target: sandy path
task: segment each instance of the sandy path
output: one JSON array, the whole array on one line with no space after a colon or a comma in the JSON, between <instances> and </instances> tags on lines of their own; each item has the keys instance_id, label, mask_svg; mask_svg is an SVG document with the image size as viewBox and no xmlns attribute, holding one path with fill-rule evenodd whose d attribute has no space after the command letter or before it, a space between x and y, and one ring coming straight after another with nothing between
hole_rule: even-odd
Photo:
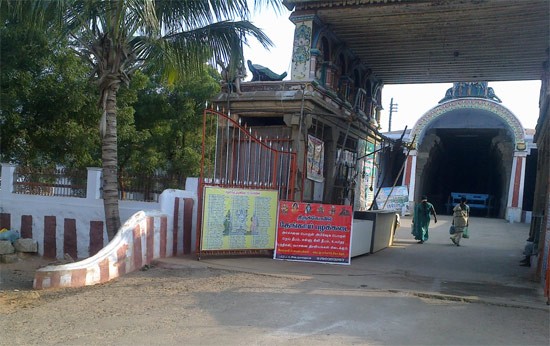
<instances>
[{"instance_id":1,"label":"sandy path","mask_svg":"<svg viewBox=\"0 0 550 346\"><path fill-rule=\"evenodd\" d=\"M136 272L104 284L85 288L38 291L9 291L8 295L18 295L11 305L4 289L0 307L0 325L5 326L0 341L1 345L58 344L70 345L97 344L135 345L178 344L203 345L273 345L288 343L294 345L393 344L547 344L549 336L548 325L548 312L543 309L524 309L426 299L380 290L372 290L354 286L344 282L336 283L307 278L290 278L206 268L168 269L153 267L147 270ZM460 325L468 322L467 332Z\"/></svg>"}]
</instances>

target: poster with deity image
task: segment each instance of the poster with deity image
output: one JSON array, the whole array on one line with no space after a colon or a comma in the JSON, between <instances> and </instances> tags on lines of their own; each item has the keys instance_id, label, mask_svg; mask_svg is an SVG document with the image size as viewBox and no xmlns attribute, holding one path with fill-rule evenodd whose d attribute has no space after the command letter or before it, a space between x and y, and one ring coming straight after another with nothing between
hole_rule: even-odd
<instances>
[{"instance_id":1,"label":"poster with deity image","mask_svg":"<svg viewBox=\"0 0 550 346\"><path fill-rule=\"evenodd\" d=\"M274 249L278 198L277 190L260 190L212 187L206 187L204 191L204 197L201 240L201 250L235 250L266 249L270 250Z\"/></svg>"},{"instance_id":2,"label":"poster with deity image","mask_svg":"<svg viewBox=\"0 0 550 346\"><path fill-rule=\"evenodd\" d=\"M323 176L324 162L324 142L318 138L308 135L307 167L306 165L307 173L307 178L314 181L319 182L323 182L324 178Z\"/></svg>"}]
</instances>

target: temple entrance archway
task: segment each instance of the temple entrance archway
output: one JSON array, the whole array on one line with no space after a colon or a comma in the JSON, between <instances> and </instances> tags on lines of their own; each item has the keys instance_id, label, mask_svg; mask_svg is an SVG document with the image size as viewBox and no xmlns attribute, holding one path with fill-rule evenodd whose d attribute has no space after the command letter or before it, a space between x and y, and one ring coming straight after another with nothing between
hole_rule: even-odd
<instances>
[{"instance_id":1,"label":"temple entrance archway","mask_svg":"<svg viewBox=\"0 0 550 346\"><path fill-rule=\"evenodd\" d=\"M442 100L440 104L423 115L417 122L411 131L410 138L416 137L416 149L410 158L409 171L410 200L418 201L421 195L427 194L434 205L438 213L448 213L451 193L487 194L490 208L473 210L474 215L507 218L511 216L519 220L521 216L522 195L526 153L525 132L521 124L513 114L496 100L485 97L456 97L459 93L455 90L452 97ZM459 83L453 87L457 88Z\"/></svg>"},{"instance_id":2,"label":"temple entrance archway","mask_svg":"<svg viewBox=\"0 0 550 346\"><path fill-rule=\"evenodd\" d=\"M495 128L464 129L432 128L428 132L418 151L417 164L417 173L419 177L416 184L419 193L429 195L438 213L449 213L448 207L449 197L452 192L489 195L490 210L472 210L473 215L500 217L504 217L508 184L513 156L513 147L509 135L501 129Z\"/></svg>"}]
</instances>

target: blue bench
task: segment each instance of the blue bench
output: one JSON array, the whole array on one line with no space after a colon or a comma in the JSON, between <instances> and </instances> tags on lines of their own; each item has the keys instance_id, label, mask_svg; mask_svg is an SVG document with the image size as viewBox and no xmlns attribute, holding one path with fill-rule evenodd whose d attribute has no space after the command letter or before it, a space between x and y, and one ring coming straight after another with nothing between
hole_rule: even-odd
<instances>
[{"instance_id":1,"label":"blue bench","mask_svg":"<svg viewBox=\"0 0 550 346\"><path fill-rule=\"evenodd\" d=\"M452 192L446 204L447 210L447 214L451 213L452 209L455 205L460 203L461 199L463 196L467 199L467 203L470 207L472 209L486 210L488 216L492 207L492 196L488 194L459 193Z\"/></svg>"}]
</instances>

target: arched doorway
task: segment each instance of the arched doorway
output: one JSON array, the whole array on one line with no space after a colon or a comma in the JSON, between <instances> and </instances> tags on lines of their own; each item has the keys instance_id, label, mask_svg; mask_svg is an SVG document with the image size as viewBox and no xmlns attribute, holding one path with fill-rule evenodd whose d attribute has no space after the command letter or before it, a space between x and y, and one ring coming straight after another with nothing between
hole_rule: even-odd
<instances>
[{"instance_id":1,"label":"arched doorway","mask_svg":"<svg viewBox=\"0 0 550 346\"><path fill-rule=\"evenodd\" d=\"M486 96L487 84L483 83L472 97L472 89L467 87L471 83L455 83L441 103L422 116L411 131L411 139L416 136L416 149L413 153L415 166L410 168L415 178L411 180L410 197L417 201L421 195L427 194L439 213L449 212L449 200L452 192L488 195L491 208L478 210L478 215L507 218L511 215L518 221L521 216L522 193L526 151L524 130L517 118L503 106L491 90L491 98ZM460 96L459 91L465 94L468 89L468 94Z\"/></svg>"},{"instance_id":2,"label":"arched doorway","mask_svg":"<svg viewBox=\"0 0 550 346\"><path fill-rule=\"evenodd\" d=\"M513 139L502 122L492 116L481 111L461 110L448 113L432 123L418 147L417 162L417 189L420 194L427 194L439 213L446 213L448 200L452 192L458 192L476 194L486 194L490 196L491 209L488 215L496 217L504 217L509 178L513 159ZM455 123L461 124L465 118L469 118L464 125L469 126L460 128L454 127Z\"/></svg>"}]
</instances>

